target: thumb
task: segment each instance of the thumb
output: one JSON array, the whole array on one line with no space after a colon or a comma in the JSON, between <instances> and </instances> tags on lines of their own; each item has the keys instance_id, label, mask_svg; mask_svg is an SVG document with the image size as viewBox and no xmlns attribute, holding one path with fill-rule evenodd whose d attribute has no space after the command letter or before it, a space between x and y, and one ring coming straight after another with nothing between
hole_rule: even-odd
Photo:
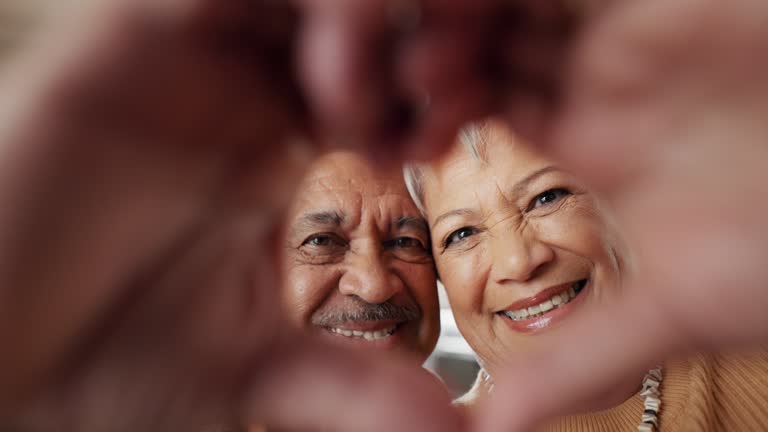
<instances>
[{"instance_id":1,"label":"thumb","mask_svg":"<svg viewBox=\"0 0 768 432\"><path fill-rule=\"evenodd\" d=\"M292 347L278 348L270 359L270 366L261 370L255 377L244 411L248 420L262 422L270 426L298 430L330 430L343 432L436 431L448 432L463 430L463 422L458 413L451 408L449 395L432 376L422 369L407 364L400 359L387 358L387 360L354 352L329 348L315 341L305 340L292 340Z\"/></svg>"},{"instance_id":2,"label":"thumb","mask_svg":"<svg viewBox=\"0 0 768 432\"><path fill-rule=\"evenodd\" d=\"M628 295L610 304L600 304L600 311L586 309L567 326L548 336L551 340L541 345L548 347L546 352L537 352L513 361L496 380L496 391L478 420L476 430L484 432L497 431L533 431L540 423L554 416L573 414L606 407L589 408L589 402L616 390L626 377L635 374L639 379L644 371L658 363L672 341L664 339L669 329L664 330L652 302Z\"/></svg>"}]
</instances>

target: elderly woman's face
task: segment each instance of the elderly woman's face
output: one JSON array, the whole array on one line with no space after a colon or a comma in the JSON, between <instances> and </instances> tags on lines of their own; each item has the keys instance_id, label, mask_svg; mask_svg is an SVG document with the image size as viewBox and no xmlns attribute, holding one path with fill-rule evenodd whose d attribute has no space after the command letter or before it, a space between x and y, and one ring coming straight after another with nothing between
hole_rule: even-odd
<instances>
[{"instance_id":1,"label":"elderly woman's face","mask_svg":"<svg viewBox=\"0 0 768 432\"><path fill-rule=\"evenodd\" d=\"M425 205L431 229L434 256L440 277L446 288L458 326L470 344L489 368L511 358L515 353L531 349L536 342L536 335L556 325L567 324L569 317L587 302L597 301L620 284L619 262L614 239L592 195L586 192L578 181L529 149L515 143L513 136L502 127L490 125L483 132L484 141L479 158L460 146L432 167L425 177Z\"/></svg>"}]
</instances>

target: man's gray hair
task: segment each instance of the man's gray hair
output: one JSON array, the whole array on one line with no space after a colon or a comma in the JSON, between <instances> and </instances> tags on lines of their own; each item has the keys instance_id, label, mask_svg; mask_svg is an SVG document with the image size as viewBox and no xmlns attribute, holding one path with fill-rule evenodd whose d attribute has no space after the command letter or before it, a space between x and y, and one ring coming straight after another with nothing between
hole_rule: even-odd
<instances>
[{"instance_id":1,"label":"man's gray hair","mask_svg":"<svg viewBox=\"0 0 768 432\"><path fill-rule=\"evenodd\" d=\"M486 125L483 123L471 123L460 130L458 136L459 143L463 149L469 153L473 159L483 162L487 162L485 134ZM424 179L430 168L425 164L407 163L403 170L405 183L408 191L412 199L422 215L426 217L424 201Z\"/></svg>"}]
</instances>

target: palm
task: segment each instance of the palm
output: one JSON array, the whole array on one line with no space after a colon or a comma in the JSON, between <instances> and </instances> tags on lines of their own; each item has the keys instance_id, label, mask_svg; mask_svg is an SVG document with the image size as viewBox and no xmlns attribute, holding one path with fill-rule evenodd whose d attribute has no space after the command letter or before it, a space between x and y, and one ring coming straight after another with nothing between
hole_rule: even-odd
<instances>
[{"instance_id":1,"label":"palm","mask_svg":"<svg viewBox=\"0 0 768 432\"><path fill-rule=\"evenodd\" d=\"M549 151L586 178L607 197L617 212L620 226L637 258L637 268L620 299L558 333L557 351L539 357L537 363L521 361L508 377L515 390L498 399L496 414L488 417L489 425L503 418L510 427L525 430L537 419L566 411L591 394L598 394L629 372L635 373L668 356L696 349L719 349L765 340L767 326L760 308L768 299L762 286L765 275L767 205L751 198L765 195L764 163L766 155L768 88L761 78L768 69L763 53L765 6L754 2L728 3L688 1L671 5L667 2L621 3L587 27L566 82L566 97L557 117L551 117L545 125ZM561 390L555 398L551 392L521 392L520 388L546 388L537 377L545 376ZM502 414L502 407L518 402L531 409L523 415ZM739 310L739 320L722 312Z\"/></svg>"},{"instance_id":2,"label":"palm","mask_svg":"<svg viewBox=\"0 0 768 432\"><path fill-rule=\"evenodd\" d=\"M56 57L44 51L27 60L35 74L19 69L16 80L7 81L6 109L24 107L4 131L2 207L4 296L1 328L3 345L16 347L0 374L3 414L21 413L19 424L48 430L181 430L208 423L263 419L290 426L321 424L348 431L373 428L426 430L433 424L414 415L422 409L447 410L446 396L416 372L325 349L285 330L277 297L273 255L280 213L305 162L315 149L301 141L287 139L306 125L291 68L292 14L282 3L218 2L147 2L115 2L59 41ZM391 413L402 395L401 382L388 377L399 370L409 382L428 383L409 393L410 406L382 421L377 412ZM330 416L351 393L357 395L359 416ZM457 427L449 415L433 427ZM367 364L382 371L369 376L358 369ZM295 413L294 404L307 407Z\"/></svg>"},{"instance_id":3,"label":"palm","mask_svg":"<svg viewBox=\"0 0 768 432\"><path fill-rule=\"evenodd\" d=\"M768 207L748 197L764 195L764 184L760 181L766 149L768 87L761 78L768 69L768 61L758 54L765 44L763 20L768 14L768 7L750 2L741 8L712 2L689 1L671 8L665 2L627 6L608 15L588 33L576 62L571 90L554 135L555 152L603 190L618 210L631 244L641 257L637 283L643 290L656 291L655 299L668 301L669 315L678 320L691 320L689 332L710 327L700 319L717 319L719 310L731 308L743 310L753 303L724 287L759 285L765 270L759 263L766 254L761 233ZM723 318L722 336L734 338L742 329L730 328ZM695 340L702 341L703 334L693 334Z\"/></svg>"}]
</instances>

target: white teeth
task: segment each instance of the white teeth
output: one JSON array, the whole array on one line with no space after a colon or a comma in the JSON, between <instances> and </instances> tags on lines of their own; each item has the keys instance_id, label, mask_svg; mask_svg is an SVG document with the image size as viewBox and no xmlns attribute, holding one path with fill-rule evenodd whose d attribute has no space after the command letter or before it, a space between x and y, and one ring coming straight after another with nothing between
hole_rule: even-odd
<instances>
[{"instance_id":1,"label":"white teeth","mask_svg":"<svg viewBox=\"0 0 768 432\"><path fill-rule=\"evenodd\" d=\"M355 331L331 327L328 328L329 331L333 333L342 335L346 337L362 338L370 341L374 340L378 340L386 338L392 335L396 329L396 326L385 329L374 331L363 331L353 330Z\"/></svg>"},{"instance_id":2,"label":"white teeth","mask_svg":"<svg viewBox=\"0 0 768 432\"><path fill-rule=\"evenodd\" d=\"M540 308L542 312L546 312L553 309L554 307L553 303L551 300L547 300L539 305Z\"/></svg>"},{"instance_id":3,"label":"white teeth","mask_svg":"<svg viewBox=\"0 0 768 432\"><path fill-rule=\"evenodd\" d=\"M541 303L527 308L510 311L504 311L504 314L512 320L517 321L539 316L552 310L567 304L578 295L575 289L579 287L581 282L576 282L567 290L555 295Z\"/></svg>"},{"instance_id":4,"label":"white teeth","mask_svg":"<svg viewBox=\"0 0 768 432\"><path fill-rule=\"evenodd\" d=\"M553 306L559 306L561 303L562 305L562 299L560 295L555 295L549 300L552 302Z\"/></svg>"}]
</instances>

